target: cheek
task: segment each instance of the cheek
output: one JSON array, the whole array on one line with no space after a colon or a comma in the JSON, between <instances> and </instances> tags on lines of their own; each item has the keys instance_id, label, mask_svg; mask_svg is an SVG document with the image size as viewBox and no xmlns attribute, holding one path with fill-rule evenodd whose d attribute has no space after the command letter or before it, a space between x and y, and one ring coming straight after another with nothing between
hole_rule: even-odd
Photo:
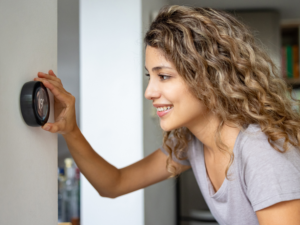
<instances>
[{"instance_id":1,"label":"cheek","mask_svg":"<svg viewBox=\"0 0 300 225\"><path fill-rule=\"evenodd\" d=\"M197 118L200 116L204 116L208 111L207 107L204 105L205 104L190 94L184 95L182 92L180 103L179 101L177 105L177 110L174 110L175 114L185 120L189 120L192 119ZM174 104L175 108L176 108L176 107Z\"/></svg>"},{"instance_id":2,"label":"cheek","mask_svg":"<svg viewBox=\"0 0 300 225\"><path fill-rule=\"evenodd\" d=\"M184 101L179 105L177 106L178 110L176 110L178 114L178 116L185 117L196 117L200 115L201 114L205 113L205 109L202 104L199 104L199 102L185 101Z\"/></svg>"},{"instance_id":3,"label":"cheek","mask_svg":"<svg viewBox=\"0 0 300 225\"><path fill-rule=\"evenodd\" d=\"M204 104L191 93L186 85L182 82L173 82L169 84L171 85L164 86L162 93L162 96L168 101L165 101L174 105L174 109L172 113L169 118L175 123L180 123L178 124L189 122L194 119L200 117L198 116L206 114L207 110L207 109Z\"/></svg>"},{"instance_id":4,"label":"cheek","mask_svg":"<svg viewBox=\"0 0 300 225\"><path fill-rule=\"evenodd\" d=\"M189 100L191 97L191 95L183 83L176 81L178 82L173 82L169 84L162 89L163 90L163 94L168 101L175 106L175 105L179 105L186 101L190 101Z\"/></svg>"}]
</instances>

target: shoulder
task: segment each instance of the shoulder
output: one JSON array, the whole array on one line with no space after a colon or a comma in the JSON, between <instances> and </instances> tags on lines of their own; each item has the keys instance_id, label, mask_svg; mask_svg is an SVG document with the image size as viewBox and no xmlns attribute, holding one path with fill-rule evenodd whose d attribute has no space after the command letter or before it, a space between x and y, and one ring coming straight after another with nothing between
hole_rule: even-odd
<instances>
[{"instance_id":1,"label":"shoulder","mask_svg":"<svg viewBox=\"0 0 300 225\"><path fill-rule=\"evenodd\" d=\"M273 164L277 162L284 163L284 162L288 163L288 161L291 163L295 162L300 163L300 149L296 148L289 144L289 150L284 153L278 151L272 147L268 140L267 135L263 132L258 124L252 124L243 132L242 133L242 137L240 143L239 153L244 164L248 163L248 166L254 166L257 164L262 163L264 164L269 163ZM276 145L280 150L284 150L282 146L284 140L280 139Z\"/></svg>"},{"instance_id":2,"label":"shoulder","mask_svg":"<svg viewBox=\"0 0 300 225\"><path fill-rule=\"evenodd\" d=\"M272 147L268 141L268 137L263 133L258 125L250 125L242 134L242 138L241 145L239 149L239 160L241 160L240 168L245 183L247 196L252 205L254 210L256 211L282 201L300 198L300 150L297 148L291 147L287 152L283 153L276 150ZM276 145L282 150L282 146Z\"/></svg>"}]
</instances>

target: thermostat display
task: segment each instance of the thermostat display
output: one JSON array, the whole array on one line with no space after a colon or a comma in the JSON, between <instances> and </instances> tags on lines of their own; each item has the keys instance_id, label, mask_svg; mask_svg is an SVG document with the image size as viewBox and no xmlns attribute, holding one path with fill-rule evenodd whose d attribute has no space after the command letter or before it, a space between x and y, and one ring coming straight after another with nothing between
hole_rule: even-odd
<instances>
[{"instance_id":1,"label":"thermostat display","mask_svg":"<svg viewBox=\"0 0 300 225\"><path fill-rule=\"evenodd\" d=\"M31 81L24 84L21 91L20 101L22 116L27 125L32 126L43 126L48 120L50 111L50 107L49 96L46 88L43 84L42 82L36 81Z\"/></svg>"},{"instance_id":2,"label":"thermostat display","mask_svg":"<svg viewBox=\"0 0 300 225\"><path fill-rule=\"evenodd\" d=\"M36 99L35 104L36 110L40 119L44 120L46 117L48 113L48 99L47 92L41 87L39 87L36 92L35 101Z\"/></svg>"}]
</instances>

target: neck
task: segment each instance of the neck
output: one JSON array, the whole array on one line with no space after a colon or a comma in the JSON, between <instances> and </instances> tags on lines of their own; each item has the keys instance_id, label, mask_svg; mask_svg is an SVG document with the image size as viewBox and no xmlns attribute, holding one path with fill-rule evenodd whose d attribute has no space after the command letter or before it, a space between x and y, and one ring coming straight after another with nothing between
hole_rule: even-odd
<instances>
[{"instance_id":1,"label":"neck","mask_svg":"<svg viewBox=\"0 0 300 225\"><path fill-rule=\"evenodd\" d=\"M198 140L202 142L205 148L203 149L210 155L220 155L220 153L222 153L218 147L215 142L215 133L220 123L220 119L216 116L211 114L203 118L198 121L193 121L192 125L187 127L190 131ZM224 124L220 131L221 135L221 139L222 141L230 150L232 152L237 137L239 133L240 129L232 125L226 124Z\"/></svg>"}]
</instances>

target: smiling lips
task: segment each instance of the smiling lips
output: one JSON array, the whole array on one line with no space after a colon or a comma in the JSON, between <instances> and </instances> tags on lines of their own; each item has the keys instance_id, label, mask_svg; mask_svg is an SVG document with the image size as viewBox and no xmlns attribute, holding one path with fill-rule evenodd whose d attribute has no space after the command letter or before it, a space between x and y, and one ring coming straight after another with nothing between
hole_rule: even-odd
<instances>
[{"instance_id":1,"label":"smiling lips","mask_svg":"<svg viewBox=\"0 0 300 225\"><path fill-rule=\"evenodd\" d=\"M165 115L170 111L172 110L173 106L174 105L161 105L163 104L159 105L153 104L153 106L157 108L157 114L160 118L161 117Z\"/></svg>"}]
</instances>

